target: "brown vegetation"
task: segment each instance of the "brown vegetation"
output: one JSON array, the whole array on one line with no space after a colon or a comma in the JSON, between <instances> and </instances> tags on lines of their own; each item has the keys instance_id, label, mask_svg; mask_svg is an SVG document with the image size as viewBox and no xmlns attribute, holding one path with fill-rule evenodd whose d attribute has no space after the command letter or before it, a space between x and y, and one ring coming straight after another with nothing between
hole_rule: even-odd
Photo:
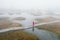
<instances>
[{"instance_id":1,"label":"brown vegetation","mask_svg":"<svg viewBox=\"0 0 60 40\"><path fill-rule=\"evenodd\" d=\"M14 20L25 20L25 18L23 17L18 17L14 18Z\"/></svg>"},{"instance_id":2,"label":"brown vegetation","mask_svg":"<svg viewBox=\"0 0 60 40\"><path fill-rule=\"evenodd\" d=\"M57 23L48 24L42 25L37 28L41 29L45 29L48 30L53 31L60 34L60 22L55 22Z\"/></svg>"},{"instance_id":3,"label":"brown vegetation","mask_svg":"<svg viewBox=\"0 0 60 40\"><path fill-rule=\"evenodd\" d=\"M11 31L3 33L0 33L0 40L39 40L38 37L32 34L26 32L22 30L14 30L16 31Z\"/></svg>"},{"instance_id":4,"label":"brown vegetation","mask_svg":"<svg viewBox=\"0 0 60 40\"><path fill-rule=\"evenodd\" d=\"M59 20L59 19L51 17L45 17L47 18L35 19L38 23L40 23L51 22L52 21Z\"/></svg>"},{"instance_id":5,"label":"brown vegetation","mask_svg":"<svg viewBox=\"0 0 60 40\"><path fill-rule=\"evenodd\" d=\"M38 29L42 29L51 31L57 33L60 38L60 22L55 22L57 23L48 24L42 25L38 27Z\"/></svg>"},{"instance_id":6,"label":"brown vegetation","mask_svg":"<svg viewBox=\"0 0 60 40\"><path fill-rule=\"evenodd\" d=\"M3 29L11 27L21 27L22 25L18 23L14 23L9 21L0 21L0 29Z\"/></svg>"}]
</instances>

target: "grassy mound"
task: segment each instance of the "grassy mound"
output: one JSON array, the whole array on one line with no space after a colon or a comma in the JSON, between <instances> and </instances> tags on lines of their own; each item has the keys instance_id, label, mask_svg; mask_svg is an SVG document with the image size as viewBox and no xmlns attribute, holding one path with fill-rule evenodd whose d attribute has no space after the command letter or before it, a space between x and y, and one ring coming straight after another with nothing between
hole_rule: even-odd
<instances>
[{"instance_id":1,"label":"grassy mound","mask_svg":"<svg viewBox=\"0 0 60 40\"><path fill-rule=\"evenodd\" d=\"M44 23L53 21L58 20L59 20L59 19L52 17L48 17L44 18L38 18L34 20L38 22L36 23Z\"/></svg>"},{"instance_id":2,"label":"grassy mound","mask_svg":"<svg viewBox=\"0 0 60 40\"><path fill-rule=\"evenodd\" d=\"M13 27L21 27L23 25L21 24L8 21L0 21L0 29L3 29Z\"/></svg>"},{"instance_id":3,"label":"grassy mound","mask_svg":"<svg viewBox=\"0 0 60 40\"><path fill-rule=\"evenodd\" d=\"M23 17L18 17L14 18L14 20L25 20L25 18Z\"/></svg>"},{"instance_id":4,"label":"grassy mound","mask_svg":"<svg viewBox=\"0 0 60 40\"><path fill-rule=\"evenodd\" d=\"M0 33L0 40L39 40L36 36L26 32L22 30L14 30L16 31L11 31L3 33Z\"/></svg>"}]
</instances>

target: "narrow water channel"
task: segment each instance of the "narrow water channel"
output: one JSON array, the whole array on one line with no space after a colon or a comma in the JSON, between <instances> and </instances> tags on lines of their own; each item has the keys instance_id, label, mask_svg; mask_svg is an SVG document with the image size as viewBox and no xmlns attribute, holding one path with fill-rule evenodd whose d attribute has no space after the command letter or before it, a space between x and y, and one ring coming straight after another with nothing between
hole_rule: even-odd
<instances>
[{"instance_id":1,"label":"narrow water channel","mask_svg":"<svg viewBox=\"0 0 60 40\"><path fill-rule=\"evenodd\" d=\"M57 34L54 33L46 30L40 30L42 29L33 28L35 29L33 33L32 29L26 29L25 31L29 33L31 33L37 36L39 39L44 40L59 40Z\"/></svg>"}]
</instances>

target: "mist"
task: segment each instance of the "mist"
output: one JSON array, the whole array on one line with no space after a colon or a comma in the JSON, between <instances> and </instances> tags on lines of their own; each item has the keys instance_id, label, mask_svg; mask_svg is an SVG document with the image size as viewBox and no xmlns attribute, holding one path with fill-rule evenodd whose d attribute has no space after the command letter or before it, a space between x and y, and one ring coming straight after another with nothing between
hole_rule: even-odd
<instances>
[{"instance_id":1,"label":"mist","mask_svg":"<svg viewBox=\"0 0 60 40\"><path fill-rule=\"evenodd\" d=\"M60 1L59 3L60 0L0 0L0 8L4 8L13 9L11 8L16 9L27 9L34 8L47 9L55 9L53 10L58 9L60 8Z\"/></svg>"},{"instance_id":2,"label":"mist","mask_svg":"<svg viewBox=\"0 0 60 40\"><path fill-rule=\"evenodd\" d=\"M57 13L59 14L60 13L60 0L0 0L0 12L3 12L2 10L4 10L4 14L5 12L9 13L10 12L10 13L16 13L17 11L18 13L26 12L34 15L35 14L35 15L47 14L47 13L50 15L50 13L52 14L52 13L57 14ZM51 12L49 13L49 12Z\"/></svg>"}]
</instances>

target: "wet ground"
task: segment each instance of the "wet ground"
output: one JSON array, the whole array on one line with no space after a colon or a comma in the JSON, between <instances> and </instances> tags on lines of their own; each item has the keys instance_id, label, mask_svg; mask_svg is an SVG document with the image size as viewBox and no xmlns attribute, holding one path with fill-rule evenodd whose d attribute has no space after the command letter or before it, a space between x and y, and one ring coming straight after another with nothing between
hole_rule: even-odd
<instances>
[{"instance_id":1,"label":"wet ground","mask_svg":"<svg viewBox=\"0 0 60 40\"><path fill-rule=\"evenodd\" d=\"M36 28L34 28L35 30L33 33L32 29L33 28L29 29L26 29L25 31L36 35L36 37L37 35L39 39L40 38L42 40L59 40L57 34L50 32L46 30L40 30ZM23 21L12 20L12 22L15 22L23 24L23 27L31 27L32 26L32 22L33 22L35 18L39 18L37 17L35 17L35 16L23 13L21 16L25 17L27 19ZM12 18L10 19L16 18L14 17L19 17L21 15L16 16L16 15L12 16L8 16ZM8 28L7 30L3 30L3 32L6 31L10 30ZM17 30L22 28L15 28ZM14 30L14 28L9 28L12 29ZM2 32L1 29L0 32ZM42 15L41 17L43 18Z\"/></svg>"}]
</instances>

